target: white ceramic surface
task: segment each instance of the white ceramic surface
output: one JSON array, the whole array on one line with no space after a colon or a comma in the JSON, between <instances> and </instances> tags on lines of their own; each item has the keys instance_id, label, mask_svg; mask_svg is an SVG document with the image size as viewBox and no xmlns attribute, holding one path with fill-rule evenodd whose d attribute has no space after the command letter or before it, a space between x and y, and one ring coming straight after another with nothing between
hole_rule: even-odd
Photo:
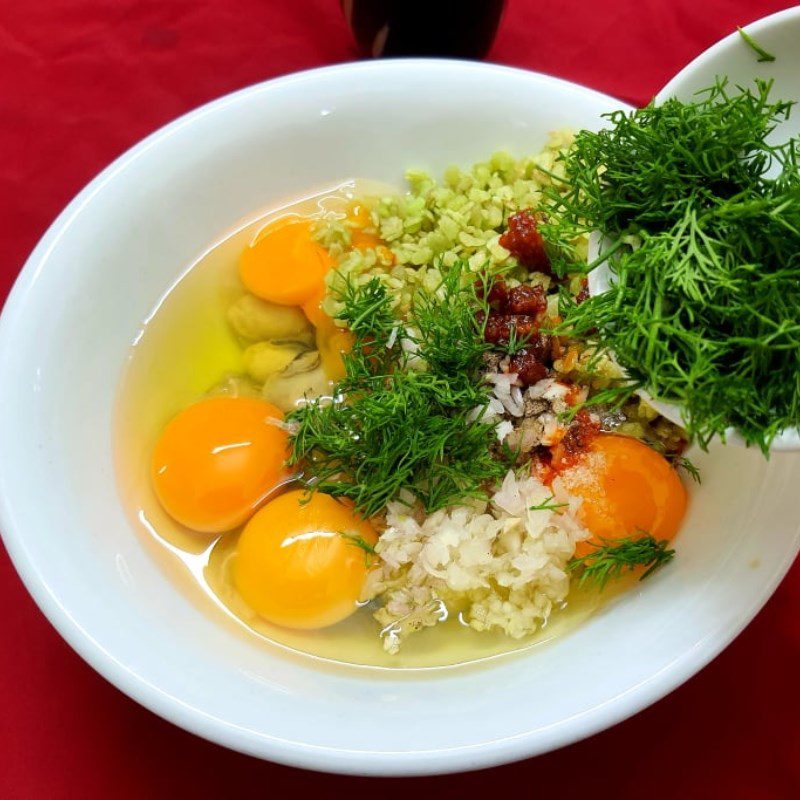
<instances>
[{"instance_id":1,"label":"white ceramic surface","mask_svg":"<svg viewBox=\"0 0 800 800\"><path fill-rule=\"evenodd\" d=\"M728 77L730 90L735 92L737 86L752 87L756 78L775 81L771 97L800 103L800 5L745 26L745 30L767 52L776 57L773 62L759 62L758 56L736 31L700 55L676 75L656 96L657 103L673 96L688 102L698 92L713 84L717 77ZM783 430L773 441L771 447L773 451L800 451L800 428ZM611 286L612 274L605 262L589 274L589 292L594 295L607 290ZM789 136L800 137L800 111L796 110L794 115L777 127L771 138L775 141L785 141ZM673 404L656 400L646 390L639 392L663 415L677 424L682 424L681 408ZM600 255L600 236L596 233L590 237L589 252L590 263ZM741 436L732 428L726 432L726 442L745 445Z\"/></svg>"},{"instance_id":2,"label":"white ceramic surface","mask_svg":"<svg viewBox=\"0 0 800 800\"><path fill-rule=\"evenodd\" d=\"M527 654L475 668L405 674L329 666L279 652L232 631L187 601L137 540L117 498L111 448L111 426L116 387L128 346L163 291L217 236L260 208L357 174L396 183L408 164L438 170L452 162L467 164L503 146L517 153L537 151L552 128L598 125L600 113L620 105L611 98L541 75L472 63L410 61L360 63L295 75L243 90L189 114L151 136L108 168L69 205L33 252L4 310L0 324L0 524L14 563L36 602L68 642L98 671L140 703L184 728L240 751L294 765L346 773L407 775L473 769L538 754L609 727L666 694L713 658L757 612L788 568L798 548L800 458L786 455L766 462L757 454L733 447L698 457L706 481L696 493L674 564L561 640Z\"/></svg>"}]
</instances>

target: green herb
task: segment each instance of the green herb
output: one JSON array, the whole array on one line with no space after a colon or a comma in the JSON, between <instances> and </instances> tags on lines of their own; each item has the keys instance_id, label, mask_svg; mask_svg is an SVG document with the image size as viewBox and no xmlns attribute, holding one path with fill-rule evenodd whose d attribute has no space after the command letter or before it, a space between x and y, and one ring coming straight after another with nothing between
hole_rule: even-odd
<instances>
[{"instance_id":1,"label":"green herb","mask_svg":"<svg viewBox=\"0 0 800 800\"><path fill-rule=\"evenodd\" d=\"M554 511L560 508L567 507L569 503L560 503L554 502L556 498L552 495L540 503L529 507L529 510L536 511Z\"/></svg>"},{"instance_id":2,"label":"green herb","mask_svg":"<svg viewBox=\"0 0 800 800\"><path fill-rule=\"evenodd\" d=\"M434 292L419 290L414 297L411 323L414 332L407 335L418 346L418 353L432 373L445 377L449 376L472 383L482 365L482 355L492 347L484 339L484 332L487 308L484 298L489 294L489 279L484 271L477 276L470 272L466 264L460 262L448 269L439 265L442 272L442 282ZM480 311L484 312L482 316L483 321L479 323Z\"/></svg>"},{"instance_id":3,"label":"green herb","mask_svg":"<svg viewBox=\"0 0 800 800\"><path fill-rule=\"evenodd\" d=\"M745 30L740 27L736 27L738 32L745 44L753 50L758 55L757 62L773 62L776 60L775 56L763 49Z\"/></svg>"},{"instance_id":4,"label":"green herb","mask_svg":"<svg viewBox=\"0 0 800 800\"><path fill-rule=\"evenodd\" d=\"M511 356L515 355L521 350L525 348L528 344L535 331L531 331L520 336L515 325L511 325L509 335L508 342L503 347L506 353Z\"/></svg>"},{"instance_id":5,"label":"green herb","mask_svg":"<svg viewBox=\"0 0 800 800\"><path fill-rule=\"evenodd\" d=\"M568 408L558 414L559 421L570 424L581 410L605 406L612 411L619 410L633 396L640 385L630 381L620 381L598 390L589 395L587 399Z\"/></svg>"},{"instance_id":6,"label":"green herb","mask_svg":"<svg viewBox=\"0 0 800 800\"><path fill-rule=\"evenodd\" d=\"M361 536L344 532L340 532L339 535L346 539L350 543L363 550L368 554L376 554L374 547L367 542Z\"/></svg>"},{"instance_id":7,"label":"green herb","mask_svg":"<svg viewBox=\"0 0 800 800\"><path fill-rule=\"evenodd\" d=\"M522 454L521 442L516 448L512 448L505 439L500 444L498 449L499 455L508 468L514 468L517 464Z\"/></svg>"},{"instance_id":8,"label":"green herb","mask_svg":"<svg viewBox=\"0 0 800 800\"><path fill-rule=\"evenodd\" d=\"M669 549L667 540L656 541L651 535L647 534L637 538L628 538L611 541L604 541L595 547L594 551L583 556L573 558L566 564L570 571L580 570L579 586L589 582L594 583L601 592L611 580L617 580L625 573L640 567L647 568L638 580L643 580L673 559L676 551Z\"/></svg>"},{"instance_id":9,"label":"green herb","mask_svg":"<svg viewBox=\"0 0 800 800\"><path fill-rule=\"evenodd\" d=\"M393 329L401 323L393 314L390 296L378 277L359 287L349 283L339 290L344 306L339 318L347 323L355 339L352 352L344 357L346 376L336 387L333 400L308 403L287 417L298 426L292 438L290 464L302 464L303 480L309 489L350 498L365 516L377 514L391 501L410 491L429 513L469 497L484 497L483 485L501 477L506 468L491 456L490 447L495 439L494 424L473 419L475 409L488 405L488 388L478 380L485 346L482 326L475 311L482 306L471 273L460 263L443 272L443 281L436 291L415 297L404 335L413 347L386 347Z\"/></svg>"},{"instance_id":10,"label":"green herb","mask_svg":"<svg viewBox=\"0 0 800 800\"><path fill-rule=\"evenodd\" d=\"M655 397L682 405L689 433L705 448L712 437L734 426L748 443L760 446L765 453L778 430L800 424L800 222L800 145L796 139L772 145L767 138L789 116L791 103L769 100L771 83L758 80L753 88L730 93L722 80L687 103L673 99L632 112L606 114L611 126L599 132L581 131L564 159L565 183L549 192L549 223L540 228L554 250L563 256L556 269L579 271L571 243L581 234L600 230L612 243L598 262L614 251L609 264L615 276L610 289L579 304L562 296L563 328L613 357L629 372L633 384L646 387Z\"/></svg>"},{"instance_id":11,"label":"green herb","mask_svg":"<svg viewBox=\"0 0 800 800\"><path fill-rule=\"evenodd\" d=\"M682 456L671 459L671 463L674 468L684 470L695 483L701 484L701 478L699 470L696 465L687 458Z\"/></svg>"},{"instance_id":12,"label":"green herb","mask_svg":"<svg viewBox=\"0 0 800 800\"><path fill-rule=\"evenodd\" d=\"M367 542L364 538L359 535L341 532L338 534L349 543L363 551L366 566L369 567L372 562L372 557L376 555L376 551L374 547Z\"/></svg>"},{"instance_id":13,"label":"green herb","mask_svg":"<svg viewBox=\"0 0 800 800\"><path fill-rule=\"evenodd\" d=\"M350 280L341 279L333 288L343 302L343 309L339 318L346 323L354 338L354 342L351 355L347 359L347 380L351 382L367 379L391 368L394 355L392 351L399 347L398 341L393 348L387 348L392 332L399 323L395 317L385 287L376 278L363 285L357 286Z\"/></svg>"}]
</instances>

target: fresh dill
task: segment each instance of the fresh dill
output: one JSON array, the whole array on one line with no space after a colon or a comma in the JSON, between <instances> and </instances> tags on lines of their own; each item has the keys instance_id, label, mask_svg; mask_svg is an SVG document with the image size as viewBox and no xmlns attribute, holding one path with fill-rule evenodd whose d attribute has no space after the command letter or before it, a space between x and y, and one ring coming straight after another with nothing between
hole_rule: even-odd
<instances>
[{"instance_id":1,"label":"fresh dill","mask_svg":"<svg viewBox=\"0 0 800 800\"><path fill-rule=\"evenodd\" d=\"M379 513L391 501L413 495L429 513L469 497L485 497L483 485L501 477L506 467L492 457L490 448L495 438L494 424L473 418L475 409L487 406L489 388L478 380L485 345L478 309L481 303L472 274L459 262L451 269L442 269L442 284L433 292L416 295L403 334L412 347L386 347L397 320L387 288L377 277L359 286L347 281L338 291L343 306L338 318L346 322L354 336L353 350L344 356L345 376L336 386L333 399L306 403L287 418L297 426L291 440L290 464L303 464L304 481L308 488L351 499L366 517Z\"/></svg>"},{"instance_id":2,"label":"fresh dill","mask_svg":"<svg viewBox=\"0 0 800 800\"><path fill-rule=\"evenodd\" d=\"M682 456L671 459L671 463L674 468L685 471L694 482L698 484L702 483L700 472L696 465L689 459Z\"/></svg>"},{"instance_id":3,"label":"fresh dill","mask_svg":"<svg viewBox=\"0 0 800 800\"><path fill-rule=\"evenodd\" d=\"M352 534L345 532L340 532L340 535L350 543L362 550L366 553L374 555L376 552L375 548L367 542L364 538L359 535Z\"/></svg>"},{"instance_id":4,"label":"fresh dill","mask_svg":"<svg viewBox=\"0 0 800 800\"><path fill-rule=\"evenodd\" d=\"M350 544L364 552L364 558L367 568L371 565L373 556L377 555L375 548L366 541L362 536L345 532L339 532L339 535Z\"/></svg>"},{"instance_id":5,"label":"fresh dill","mask_svg":"<svg viewBox=\"0 0 800 800\"><path fill-rule=\"evenodd\" d=\"M511 447L505 438L500 444L498 450L498 455L508 468L514 468L518 463L522 455L522 449L521 444L514 448Z\"/></svg>"},{"instance_id":6,"label":"fresh dill","mask_svg":"<svg viewBox=\"0 0 800 800\"><path fill-rule=\"evenodd\" d=\"M611 125L600 132L581 131L563 158L565 179L548 194L549 222L540 228L554 253L562 253L554 268L574 272L581 269L571 249L576 237L599 230L611 244L604 255L614 277L610 289L579 303L562 299L563 325L572 335L613 356L627 370L633 383L646 387L656 398L679 404L684 410L688 433L705 449L713 436L735 427L746 441L766 452L778 431L800 424L800 219L800 144L796 138L773 144L771 133L790 116L791 103L770 100L771 81L756 80L754 87L730 89L722 79L687 103L672 99L631 112L620 111L605 115Z\"/></svg>"},{"instance_id":7,"label":"fresh dill","mask_svg":"<svg viewBox=\"0 0 800 800\"><path fill-rule=\"evenodd\" d=\"M638 580L644 580L673 559L675 551L669 548L666 540L657 541L652 535L648 534L640 537L601 542L591 553L571 559L566 566L571 571L580 571L579 584L593 583L601 592L610 581L619 579L623 574L641 567L646 568Z\"/></svg>"},{"instance_id":8,"label":"fresh dill","mask_svg":"<svg viewBox=\"0 0 800 800\"><path fill-rule=\"evenodd\" d=\"M342 309L338 318L345 323L353 335L353 349L347 361L347 382L357 382L390 369L394 354L388 345L397 322L384 286L376 279L358 287L352 280L340 279L333 288L342 302Z\"/></svg>"},{"instance_id":9,"label":"fresh dill","mask_svg":"<svg viewBox=\"0 0 800 800\"><path fill-rule=\"evenodd\" d=\"M519 334L516 325L511 325L510 328L508 340L506 344L502 346L504 351L510 356L514 356L526 347L529 343L534 332L533 330L521 336Z\"/></svg>"},{"instance_id":10,"label":"fresh dill","mask_svg":"<svg viewBox=\"0 0 800 800\"><path fill-rule=\"evenodd\" d=\"M754 38L741 27L737 27L737 30L741 38L748 47L758 56L757 61L760 62L773 62L777 59L775 56L768 52L756 42Z\"/></svg>"},{"instance_id":11,"label":"fresh dill","mask_svg":"<svg viewBox=\"0 0 800 800\"><path fill-rule=\"evenodd\" d=\"M605 406L608 410L615 411L621 409L625 403L632 398L640 387L639 383L631 381L618 381L589 395L586 400L571 406L558 414L559 421L565 424L570 424L581 410L595 408L599 406Z\"/></svg>"},{"instance_id":12,"label":"fresh dill","mask_svg":"<svg viewBox=\"0 0 800 800\"><path fill-rule=\"evenodd\" d=\"M472 274L465 263L458 262L453 268L444 268L439 264L443 279L437 289L431 292L421 289L415 294L412 311L413 331L409 336L418 348L418 354L425 363L429 371L440 376L474 380L482 364L482 355L492 347L483 339L487 307L485 299L489 289L486 273Z\"/></svg>"},{"instance_id":13,"label":"fresh dill","mask_svg":"<svg viewBox=\"0 0 800 800\"><path fill-rule=\"evenodd\" d=\"M568 507L568 503L560 502L555 502L555 497L552 495L540 503L529 507L529 510L536 511L555 511L561 508Z\"/></svg>"}]
</instances>

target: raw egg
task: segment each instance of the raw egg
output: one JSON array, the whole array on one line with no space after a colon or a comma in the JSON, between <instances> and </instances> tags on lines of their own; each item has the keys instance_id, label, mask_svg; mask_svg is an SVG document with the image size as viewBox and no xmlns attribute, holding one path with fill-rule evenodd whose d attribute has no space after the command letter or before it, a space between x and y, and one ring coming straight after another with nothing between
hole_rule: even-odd
<instances>
[{"instance_id":1,"label":"raw egg","mask_svg":"<svg viewBox=\"0 0 800 800\"><path fill-rule=\"evenodd\" d=\"M347 329L338 327L330 317L323 312L315 323L315 331L316 343L323 369L327 378L335 382L341 380L345 375L343 355L351 351L354 339L352 333Z\"/></svg>"},{"instance_id":2,"label":"raw egg","mask_svg":"<svg viewBox=\"0 0 800 800\"><path fill-rule=\"evenodd\" d=\"M255 612L268 621L285 627L305 629L322 628L339 622L355 612L368 567L369 550L378 538L370 523L358 515L349 504L322 493L309 494L300 490L292 490L273 499L254 515L244 529L238 541L233 569L235 585L242 598Z\"/></svg>"},{"instance_id":3,"label":"raw egg","mask_svg":"<svg viewBox=\"0 0 800 800\"><path fill-rule=\"evenodd\" d=\"M361 230L357 229L352 231L351 236L351 246L356 249L362 250L378 248L382 243L382 240L374 234Z\"/></svg>"},{"instance_id":4,"label":"raw egg","mask_svg":"<svg viewBox=\"0 0 800 800\"><path fill-rule=\"evenodd\" d=\"M346 371L343 356L352 350L354 339L353 335L347 330L339 328L326 332L318 327L317 332L317 345L323 369L327 378L332 381L337 382L345 377Z\"/></svg>"},{"instance_id":5,"label":"raw egg","mask_svg":"<svg viewBox=\"0 0 800 800\"><path fill-rule=\"evenodd\" d=\"M301 304L301 308L309 322L316 328L326 324L334 324L329 315L323 310L322 305L324 299L327 293L327 289L323 282L310 297Z\"/></svg>"},{"instance_id":6,"label":"raw egg","mask_svg":"<svg viewBox=\"0 0 800 800\"><path fill-rule=\"evenodd\" d=\"M373 225L372 217L369 208L361 202L355 201L350 204L347 210L346 219L354 229L364 229Z\"/></svg>"},{"instance_id":7,"label":"raw egg","mask_svg":"<svg viewBox=\"0 0 800 800\"><path fill-rule=\"evenodd\" d=\"M356 203L351 205L346 218L351 228L351 246L355 249L363 250L375 249L384 263L394 263L395 259L393 254L384 244L382 239L377 235L366 230L374 225L369 209L362 204Z\"/></svg>"},{"instance_id":8,"label":"raw egg","mask_svg":"<svg viewBox=\"0 0 800 800\"><path fill-rule=\"evenodd\" d=\"M276 488L288 477L284 465L287 455L287 433L274 422L283 418L281 411L271 404L256 398L213 397L198 402L181 411L165 428L156 445L151 464L152 480L155 492L164 509L181 524L200 532L220 532L232 529L243 523Z\"/></svg>"},{"instance_id":9,"label":"raw egg","mask_svg":"<svg viewBox=\"0 0 800 800\"><path fill-rule=\"evenodd\" d=\"M676 472L666 459L645 444L633 438L614 434L599 434L590 441L585 451L568 467L561 471L553 484L554 488L582 501L576 512L577 519L592 533L591 539L578 543L576 554L580 556L592 551L592 544L649 533L657 540L672 539L680 527L687 505L687 493Z\"/></svg>"},{"instance_id":10,"label":"raw egg","mask_svg":"<svg viewBox=\"0 0 800 800\"><path fill-rule=\"evenodd\" d=\"M284 305L302 305L324 289L324 279L333 262L327 251L312 238L314 220L293 217L278 219L264 228L259 234L255 242L244 251L240 263L240 277L248 290L262 299Z\"/></svg>"}]
</instances>

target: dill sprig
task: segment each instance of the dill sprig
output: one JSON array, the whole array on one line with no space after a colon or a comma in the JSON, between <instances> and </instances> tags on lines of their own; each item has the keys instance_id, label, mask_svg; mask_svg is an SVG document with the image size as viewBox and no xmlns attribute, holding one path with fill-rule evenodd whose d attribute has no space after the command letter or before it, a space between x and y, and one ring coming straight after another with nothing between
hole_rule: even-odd
<instances>
[{"instance_id":1,"label":"dill sprig","mask_svg":"<svg viewBox=\"0 0 800 800\"><path fill-rule=\"evenodd\" d=\"M482 363L482 355L492 347L483 339L488 307L485 300L490 290L490 279L485 272L474 275L464 263L458 262L449 269L439 265L443 280L435 291L418 290L414 297L410 330L406 334L417 346L419 355L433 374L467 380L472 385Z\"/></svg>"},{"instance_id":2,"label":"dill sprig","mask_svg":"<svg viewBox=\"0 0 800 800\"><path fill-rule=\"evenodd\" d=\"M689 459L683 456L679 456L671 459L671 463L674 468L683 470L695 483L700 484L702 483L701 475L697 466Z\"/></svg>"},{"instance_id":3,"label":"dill sprig","mask_svg":"<svg viewBox=\"0 0 800 800\"><path fill-rule=\"evenodd\" d=\"M508 444L507 440L504 439L499 445L497 452L498 458L505 464L508 469L512 469L516 467L522 455L522 448L520 444L513 448Z\"/></svg>"},{"instance_id":4,"label":"dill sprig","mask_svg":"<svg viewBox=\"0 0 800 800\"><path fill-rule=\"evenodd\" d=\"M339 532L340 536L347 541L347 543L363 551L365 564L367 567L371 566L374 557L377 553L374 547L370 544L360 535L344 532Z\"/></svg>"},{"instance_id":5,"label":"dill sprig","mask_svg":"<svg viewBox=\"0 0 800 800\"><path fill-rule=\"evenodd\" d=\"M535 331L531 331L522 335L518 333L516 326L511 326L507 344L501 345L502 349L507 355L511 356L515 355L527 347Z\"/></svg>"},{"instance_id":6,"label":"dill sprig","mask_svg":"<svg viewBox=\"0 0 800 800\"><path fill-rule=\"evenodd\" d=\"M611 541L605 541L595 546L593 551L585 555L571 559L566 566L571 571L580 570L579 585L583 585L588 582L593 583L601 592L610 581L619 579L623 574L641 567L646 568L638 580L643 580L673 559L676 551L669 549L667 540L657 541L652 535L648 534L635 538L627 538Z\"/></svg>"},{"instance_id":7,"label":"dill sprig","mask_svg":"<svg viewBox=\"0 0 800 800\"><path fill-rule=\"evenodd\" d=\"M483 302L466 267L460 263L442 272L442 284L433 292L416 296L401 336L411 345L387 347L393 329L402 324L393 313L390 295L378 277L358 287L350 281L338 292L344 306L338 317L347 323L355 339L352 351L344 357L346 376L336 387L333 399L307 403L288 417L298 427L291 440L290 464L302 464L303 480L308 488L351 499L366 517L379 513L388 503L411 492L429 513L469 497L484 496L483 484L498 479L506 469L491 456L490 447L494 439L494 424L473 420L474 410L488 403L488 388L478 380L485 345L477 311Z\"/></svg>"},{"instance_id":8,"label":"dill sprig","mask_svg":"<svg viewBox=\"0 0 800 800\"><path fill-rule=\"evenodd\" d=\"M731 426L766 453L779 430L800 424L800 238L800 145L795 138L774 145L768 137L789 116L791 103L770 100L771 82L756 80L754 88L731 92L721 79L690 104L673 99L632 112L606 114L611 126L599 132L581 131L564 159L566 181L549 194L550 221L541 231L562 258L556 269L580 270L569 249L575 236L600 230L612 245L597 261L607 259L615 278L610 290L580 303L561 297L563 324L575 336L613 355L628 371L633 383L646 387L655 397L682 405L689 433L703 447Z\"/></svg>"},{"instance_id":9,"label":"dill sprig","mask_svg":"<svg viewBox=\"0 0 800 800\"><path fill-rule=\"evenodd\" d=\"M529 510L536 511L555 511L561 508L567 507L570 504L562 502L556 502L554 495L551 495L543 501L539 503L529 507Z\"/></svg>"},{"instance_id":10,"label":"dill sprig","mask_svg":"<svg viewBox=\"0 0 800 800\"><path fill-rule=\"evenodd\" d=\"M366 541L362 536L341 531L339 535L353 545L364 551L365 553L374 555L376 552L375 548Z\"/></svg>"},{"instance_id":11,"label":"dill sprig","mask_svg":"<svg viewBox=\"0 0 800 800\"><path fill-rule=\"evenodd\" d=\"M345 323L353 335L353 345L351 353L346 360L347 374L345 384L368 380L391 369L393 354L388 346L392 332L399 324L393 312L384 286L376 279L358 287L352 280L341 278L333 288L343 304L338 318Z\"/></svg>"},{"instance_id":12,"label":"dill sprig","mask_svg":"<svg viewBox=\"0 0 800 800\"><path fill-rule=\"evenodd\" d=\"M777 59L775 56L767 51L749 34L742 27L737 27L737 30L744 43L758 56L757 61L760 62L773 62Z\"/></svg>"},{"instance_id":13,"label":"dill sprig","mask_svg":"<svg viewBox=\"0 0 800 800\"><path fill-rule=\"evenodd\" d=\"M559 421L565 424L570 424L581 410L595 408L599 406L603 406L612 411L619 410L626 402L630 400L641 386L638 382L627 380L619 380L602 389L598 389L588 396L586 400L569 407L564 411L558 414ZM563 330L567 330L566 325Z\"/></svg>"}]
</instances>

